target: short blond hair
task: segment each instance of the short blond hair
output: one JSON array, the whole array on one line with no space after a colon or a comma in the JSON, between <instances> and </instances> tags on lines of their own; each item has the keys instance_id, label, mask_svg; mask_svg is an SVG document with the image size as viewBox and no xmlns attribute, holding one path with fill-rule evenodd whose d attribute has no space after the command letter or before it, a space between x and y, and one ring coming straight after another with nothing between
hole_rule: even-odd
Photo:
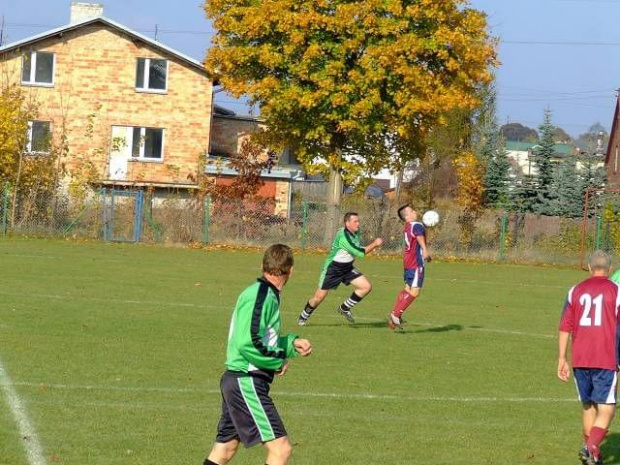
<instances>
[{"instance_id":1,"label":"short blond hair","mask_svg":"<svg viewBox=\"0 0 620 465\"><path fill-rule=\"evenodd\" d=\"M262 265L263 272L276 276L289 275L294 264L293 250L285 244L275 244L268 247L264 253Z\"/></svg>"},{"instance_id":2,"label":"short blond hair","mask_svg":"<svg viewBox=\"0 0 620 465\"><path fill-rule=\"evenodd\" d=\"M592 271L609 271L611 264L611 259L610 255L606 252L602 250L596 250L589 256L589 266Z\"/></svg>"}]
</instances>

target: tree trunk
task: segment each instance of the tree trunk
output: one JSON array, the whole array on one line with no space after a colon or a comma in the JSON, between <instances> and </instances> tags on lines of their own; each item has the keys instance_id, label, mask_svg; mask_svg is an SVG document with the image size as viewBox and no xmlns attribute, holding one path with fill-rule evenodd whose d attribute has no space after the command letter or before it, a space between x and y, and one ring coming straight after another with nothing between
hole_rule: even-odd
<instances>
[{"instance_id":1,"label":"tree trunk","mask_svg":"<svg viewBox=\"0 0 620 465\"><path fill-rule=\"evenodd\" d=\"M341 215L340 206L343 188L343 184L342 177L339 171L331 166L330 170L329 185L327 200L327 215L325 229L325 236L324 241L326 246L329 247L334 235L340 224L340 217Z\"/></svg>"}]
</instances>

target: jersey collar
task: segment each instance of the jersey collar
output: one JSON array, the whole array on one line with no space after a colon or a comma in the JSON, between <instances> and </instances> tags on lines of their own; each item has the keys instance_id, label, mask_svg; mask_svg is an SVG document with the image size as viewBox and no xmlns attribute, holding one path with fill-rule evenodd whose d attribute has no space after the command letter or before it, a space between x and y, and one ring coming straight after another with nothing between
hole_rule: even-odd
<instances>
[{"instance_id":1,"label":"jersey collar","mask_svg":"<svg viewBox=\"0 0 620 465\"><path fill-rule=\"evenodd\" d=\"M269 286L278 298L279 300L280 292L273 284L263 277L261 277L257 279L258 282L263 283Z\"/></svg>"}]
</instances>

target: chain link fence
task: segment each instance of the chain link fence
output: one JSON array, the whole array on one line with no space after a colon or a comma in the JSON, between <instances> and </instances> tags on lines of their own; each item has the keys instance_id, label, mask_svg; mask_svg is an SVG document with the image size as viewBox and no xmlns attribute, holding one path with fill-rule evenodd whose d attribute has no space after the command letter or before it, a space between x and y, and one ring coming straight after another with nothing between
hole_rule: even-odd
<instances>
[{"instance_id":1,"label":"chain link fence","mask_svg":"<svg viewBox=\"0 0 620 465\"><path fill-rule=\"evenodd\" d=\"M254 198L248 200L208 198L186 192L100 189L78 198L57 194L17 195L6 182L0 190L0 236L14 235L75 238L111 241L263 247L275 242L282 242L303 250L323 250L329 247L334 232L328 229L328 208L324 202L293 199L290 210L276 214L273 200ZM529 214L488 210L475 217L465 215L458 207L447 201L436 205L442 221L436 226L426 230L432 256L439 259L498 261L576 265L583 263L583 256L595 248L603 248L617 255L620 250L620 217L615 206L601 207L586 223L582 219L540 216ZM375 199L346 195L340 205L340 218L348 211L356 211L360 217L363 240L366 244L376 237L383 237L384 243L378 254L401 254L403 225L397 216L398 203L387 198Z\"/></svg>"}]
</instances>

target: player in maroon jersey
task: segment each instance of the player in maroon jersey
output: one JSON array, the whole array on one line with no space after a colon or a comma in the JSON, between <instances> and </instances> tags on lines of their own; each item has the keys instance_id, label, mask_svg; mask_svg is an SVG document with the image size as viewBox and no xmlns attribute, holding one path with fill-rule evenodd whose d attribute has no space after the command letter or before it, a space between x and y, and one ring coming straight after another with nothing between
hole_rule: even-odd
<instances>
[{"instance_id":1,"label":"player in maroon jersey","mask_svg":"<svg viewBox=\"0 0 620 465\"><path fill-rule=\"evenodd\" d=\"M388 318L388 326L392 329L402 329L402 314L413 302L419 296L424 280L424 264L431 260L426 241L424 224L418 221L418 214L409 204L401 206L398 210L398 216L405 224L403 232L404 236L404 255L403 253L405 287L397 296L393 309Z\"/></svg>"},{"instance_id":2,"label":"player in maroon jersey","mask_svg":"<svg viewBox=\"0 0 620 465\"><path fill-rule=\"evenodd\" d=\"M582 464L602 464L600 446L614 417L616 406L616 392L618 361L618 335L620 292L618 285L608 279L611 261L610 256L602 251L594 251L589 260L590 277L570 289L563 311L559 327L559 344L558 377L563 381L569 381L569 364L566 357L569 338L572 334L571 360L579 398L583 406L583 433L586 445L579 453Z\"/></svg>"}]
</instances>

